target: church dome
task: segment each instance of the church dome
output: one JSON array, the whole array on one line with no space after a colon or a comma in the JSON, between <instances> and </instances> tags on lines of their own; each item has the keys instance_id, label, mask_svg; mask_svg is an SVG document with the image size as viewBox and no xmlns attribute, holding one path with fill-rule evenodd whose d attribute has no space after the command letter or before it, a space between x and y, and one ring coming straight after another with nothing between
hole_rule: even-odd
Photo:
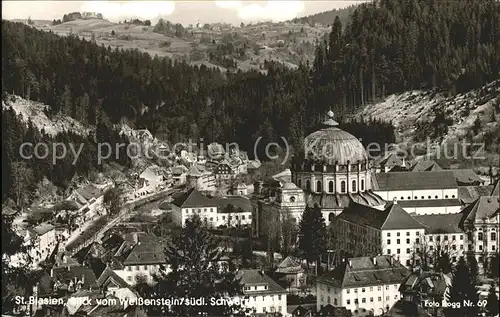
<instances>
[{"instance_id":1,"label":"church dome","mask_svg":"<svg viewBox=\"0 0 500 317\"><path fill-rule=\"evenodd\" d=\"M359 162L363 162L368 160L368 157L363 145L356 137L349 133L338 128L338 123L333 119L334 115L332 111L329 111L327 120L323 122L323 128L308 135L304 141L304 154L306 158L312 158L313 160L323 162L329 164L334 164L335 162L340 165L355 164Z\"/></svg>"}]
</instances>

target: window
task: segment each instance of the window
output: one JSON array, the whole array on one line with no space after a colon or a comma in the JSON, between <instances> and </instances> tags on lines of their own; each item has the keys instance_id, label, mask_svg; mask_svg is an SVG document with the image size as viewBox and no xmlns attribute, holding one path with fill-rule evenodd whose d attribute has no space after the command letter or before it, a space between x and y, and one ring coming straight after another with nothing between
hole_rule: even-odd
<instances>
[{"instance_id":1,"label":"window","mask_svg":"<svg viewBox=\"0 0 500 317\"><path fill-rule=\"evenodd\" d=\"M361 191L364 191L365 187L364 189L364 181L362 178L361 183Z\"/></svg>"},{"instance_id":2,"label":"window","mask_svg":"<svg viewBox=\"0 0 500 317\"><path fill-rule=\"evenodd\" d=\"M381 291L382 289L381 285L380 287L379 285L377 288L378 291Z\"/></svg>"},{"instance_id":3,"label":"window","mask_svg":"<svg viewBox=\"0 0 500 317\"><path fill-rule=\"evenodd\" d=\"M389 286L387 284L385 287L385 290L389 290Z\"/></svg>"},{"instance_id":4,"label":"window","mask_svg":"<svg viewBox=\"0 0 500 317\"><path fill-rule=\"evenodd\" d=\"M335 182L331 181L329 183L329 192L334 192L334 183Z\"/></svg>"},{"instance_id":5,"label":"window","mask_svg":"<svg viewBox=\"0 0 500 317\"><path fill-rule=\"evenodd\" d=\"M345 181L341 181L341 193L345 193L346 191L346 183Z\"/></svg>"},{"instance_id":6,"label":"window","mask_svg":"<svg viewBox=\"0 0 500 317\"><path fill-rule=\"evenodd\" d=\"M373 302L373 297L370 297L370 302Z\"/></svg>"},{"instance_id":7,"label":"window","mask_svg":"<svg viewBox=\"0 0 500 317\"><path fill-rule=\"evenodd\" d=\"M456 245L452 245L452 249L455 250L456 250Z\"/></svg>"},{"instance_id":8,"label":"window","mask_svg":"<svg viewBox=\"0 0 500 317\"><path fill-rule=\"evenodd\" d=\"M460 240L463 240L463 234L460 235Z\"/></svg>"},{"instance_id":9,"label":"window","mask_svg":"<svg viewBox=\"0 0 500 317\"><path fill-rule=\"evenodd\" d=\"M144 264L143 269L146 270L148 269L146 264L145 266Z\"/></svg>"},{"instance_id":10,"label":"window","mask_svg":"<svg viewBox=\"0 0 500 317\"><path fill-rule=\"evenodd\" d=\"M140 266L136 266L136 271L140 271Z\"/></svg>"},{"instance_id":11,"label":"window","mask_svg":"<svg viewBox=\"0 0 500 317\"><path fill-rule=\"evenodd\" d=\"M390 233L391 232L387 233L387 237L390 237Z\"/></svg>"},{"instance_id":12,"label":"window","mask_svg":"<svg viewBox=\"0 0 500 317\"><path fill-rule=\"evenodd\" d=\"M316 192L321 192L322 190L321 181L317 181L316 186Z\"/></svg>"},{"instance_id":13,"label":"window","mask_svg":"<svg viewBox=\"0 0 500 317\"><path fill-rule=\"evenodd\" d=\"M496 241L496 232L491 232L491 239L492 241Z\"/></svg>"},{"instance_id":14,"label":"window","mask_svg":"<svg viewBox=\"0 0 500 317\"><path fill-rule=\"evenodd\" d=\"M387 245L390 245L390 241L392 240L388 239L387 240Z\"/></svg>"},{"instance_id":15,"label":"window","mask_svg":"<svg viewBox=\"0 0 500 317\"><path fill-rule=\"evenodd\" d=\"M410 236L410 232L406 232L406 236Z\"/></svg>"},{"instance_id":16,"label":"window","mask_svg":"<svg viewBox=\"0 0 500 317\"><path fill-rule=\"evenodd\" d=\"M400 244L400 239L397 239L397 244Z\"/></svg>"},{"instance_id":17,"label":"window","mask_svg":"<svg viewBox=\"0 0 500 317\"><path fill-rule=\"evenodd\" d=\"M370 287L370 291L373 291L373 287Z\"/></svg>"},{"instance_id":18,"label":"window","mask_svg":"<svg viewBox=\"0 0 500 317\"><path fill-rule=\"evenodd\" d=\"M389 248L387 251L387 254L391 255L389 254L391 254L391 250Z\"/></svg>"},{"instance_id":19,"label":"window","mask_svg":"<svg viewBox=\"0 0 500 317\"><path fill-rule=\"evenodd\" d=\"M366 298L362 298L362 303L366 303Z\"/></svg>"},{"instance_id":20,"label":"window","mask_svg":"<svg viewBox=\"0 0 500 317\"><path fill-rule=\"evenodd\" d=\"M406 243L409 244L410 244L410 239L406 239Z\"/></svg>"},{"instance_id":21,"label":"window","mask_svg":"<svg viewBox=\"0 0 500 317\"><path fill-rule=\"evenodd\" d=\"M306 183L306 190L308 190L309 191L311 186L310 185L310 180L307 180Z\"/></svg>"},{"instance_id":22,"label":"window","mask_svg":"<svg viewBox=\"0 0 500 317\"><path fill-rule=\"evenodd\" d=\"M281 295L278 295L278 300L281 300Z\"/></svg>"},{"instance_id":23,"label":"window","mask_svg":"<svg viewBox=\"0 0 500 317\"><path fill-rule=\"evenodd\" d=\"M364 293L365 292L365 288L363 288L360 290Z\"/></svg>"},{"instance_id":24,"label":"window","mask_svg":"<svg viewBox=\"0 0 500 317\"><path fill-rule=\"evenodd\" d=\"M382 297L378 297L378 300L379 302L382 301Z\"/></svg>"},{"instance_id":25,"label":"window","mask_svg":"<svg viewBox=\"0 0 500 317\"><path fill-rule=\"evenodd\" d=\"M418 244L419 244L419 238L416 238L415 242Z\"/></svg>"},{"instance_id":26,"label":"window","mask_svg":"<svg viewBox=\"0 0 500 317\"><path fill-rule=\"evenodd\" d=\"M429 236L429 241L432 242L433 240L433 236Z\"/></svg>"},{"instance_id":27,"label":"window","mask_svg":"<svg viewBox=\"0 0 500 317\"><path fill-rule=\"evenodd\" d=\"M132 267L131 266L127 266L127 271L132 271Z\"/></svg>"},{"instance_id":28,"label":"window","mask_svg":"<svg viewBox=\"0 0 500 317\"><path fill-rule=\"evenodd\" d=\"M358 291L356 287L354 290L354 293L358 293Z\"/></svg>"},{"instance_id":29,"label":"window","mask_svg":"<svg viewBox=\"0 0 500 317\"><path fill-rule=\"evenodd\" d=\"M348 305L350 305L350 300L348 298L346 301L347 306Z\"/></svg>"},{"instance_id":30,"label":"window","mask_svg":"<svg viewBox=\"0 0 500 317\"><path fill-rule=\"evenodd\" d=\"M444 237L444 241L448 241L448 237L446 234Z\"/></svg>"},{"instance_id":31,"label":"window","mask_svg":"<svg viewBox=\"0 0 500 317\"><path fill-rule=\"evenodd\" d=\"M334 300L334 305L337 306L338 305L338 301L336 297Z\"/></svg>"},{"instance_id":32,"label":"window","mask_svg":"<svg viewBox=\"0 0 500 317\"><path fill-rule=\"evenodd\" d=\"M131 276L127 276L127 281L132 281L132 277Z\"/></svg>"},{"instance_id":33,"label":"window","mask_svg":"<svg viewBox=\"0 0 500 317\"><path fill-rule=\"evenodd\" d=\"M397 249L397 254L400 254L400 249Z\"/></svg>"},{"instance_id":34,"label":"window","mask_svg":"<svg viewBox=\"0 0 500 317\"><path fill-rule=\"evenodd\" d=\"M454 235L452 235L452 241L456 241L456 236Z\"/></svg>"},{"instance_id":35,"label":"window","mask_svg":"<svg viewBox=\"0 0 500 317\"><path fill-rule=\"evenodd\" d=\"M396 301L398 299L398 295L395 295L394 298Z\"/></svg>"},{"instance_id":36,"label":"window","mask_svg":"<svg viewBox=\"0 0 500 317\"><path fill-rule=\"evenodd\" d=\"M302 186L302 184L301 179L298 179L298 187L301 188Z\"/></svg>"},{"instance_id":37,"label":"window","mask_svg":"<svg viewBox=\"0 0 500 317\"><path fill-rule=\"evenodd\" d=\"M479 251L482 251L483 247L482 249L482 245L479 245Z\"/></svg>"},{"instance_id":38,"label":"window","mask_svg":"<svg viewBox=\"0 0 500 317\"><path fill-rule=\"evenodd\" d=\"M348 295L350 293L350 289L347 289L346 292Z\"/></svg>"},{"instance_id":39,"label":"window","mask_svg":"<svg viewBox=\"0 0 500 317\"><path fill-rule=\"evenodd\" d=\"M407 254L410 254L410 248L407 248L406 251Z\"/></svg>"},{"instance_id":40,"label":"window","mask_svg":"<svg viewBox=\"0 0 500 317\"><path fill-rule=\"evenodd\" d=\"M354 299L354 304L358 304L359 302L359 300L358 299Z\"/></svg>"},{"instance_id":41,"label":"window","mask_svg":"<svg viewBox=\"0 0 500 317\"><path fill-rule=\"evenodd\" d=\"M390 297L388 296L386 296L386 301L388 301Z\"/></svg>"},{"instance_id":42,"label":"window","mask_svg":"<svg viewBox=\"0 0 500 317\"><path fill-rule=\"evenodd\" d=\"M357 191L357 185L355 180L353 180L352 183L352 190L353 192Z\"/></svg>"},{"instance_id":43,"label":"window","mask_svg":"<svg viewBox=\"0 0 500 317\"><path fill-rule=\"evenodd\" d=\"M397 232L397 237L401 236L400 235L400 232Z\"/></svg>"},{"instance_id":44,"label":"window","mask_svg":"<svg viewBox=\"0 0 500 317\"><path fill-rule=\"evenodd\" d=\"M480 232L478 234L478 240L481 241L483 240L483 234L484 233Z\"/></svg>"}]
</instances>

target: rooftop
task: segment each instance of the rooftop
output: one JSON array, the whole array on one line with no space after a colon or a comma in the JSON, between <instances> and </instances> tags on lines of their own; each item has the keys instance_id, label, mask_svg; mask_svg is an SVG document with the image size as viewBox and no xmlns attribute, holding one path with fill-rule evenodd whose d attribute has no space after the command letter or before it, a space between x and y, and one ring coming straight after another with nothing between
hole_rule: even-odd
<instances>
[{"instance_id":1,"label":"rooftop","mask_svg":"<svg viewBox=\"0 0 500 317\"><path fill-rule=\"evenodd\" d=\"M210 199L205 196L198 191L194 187L186 192L178 196L173 200L172 204L181 208L209 207L217 207L217 202Z\"/></svg>"},{"instance_id":2,"label":"rooftop","mask_svg":"<svg viewBox=\"0 0 500 317\"><path fill-rule=\"evenodd\" d=\"M459 226L460 221L462 217L462 213L456 213L454 214L447 214L425 215L418 215L414 216L415 219L426 226L427 230L427 233L433 234L434 233L457 233L462 232Z\"/></svg>"},{"instance_id":3,"label":"rooftop","mask_svg":"<svg viewBox=\"0 0 500 317\"><path fill-rule=\"evenodd\" d=\"M256 294L282 294L286 293L286 290L282 288L282 287L266 274L260 270L252 269L244 269L237 272L237 278L240 278L241 284L248 286L266 285L268 286L267 290L257 291L252 291L247 293Z\"/></svg>"},{"instance_id":4,"label":"rooftop","mask_svg":"<svg viewBox=\"0 0 500 317\"><path fill-rule=\"evenodd\" d=\"M456 179L458 185L462 186L483 184L484 180L472 170L470 169L459 169L455 170L451 170L453 173Z\"/></svg>"},{"instance_id":5,"label":"rooftop","mask_svg":"<svg viewBox=\"0 0 500 317\"><path fill-rule=\"evenodd\" d=\"M385 204L385 201L381 197L374 193L370 191L365 191L365 192L345 194L334 193L336 194L322 193L323 194L310 193L306 198L308 205L313 206L316 204L321 207L327 209L337 209L344 208L348 206L352 203L356 203L371 206L379 206Z\"/></svg>"},{"instance_id":6,"label":"rooftop","mask_svg":"<svg viewBox=\"0 0 500 317\"><path fill-rule=\"evenodd\" d=\"M333 270L317 278L318 282L332 285L337 287L346 288L358 287L374 285L389 284L399 284L409 276L411 272L399 262L394 259L389 255L384 255L373 257L364 257L352 258L339 265Z\"/></svg>"},{"instance_id":7,"label":"rooftop","mask_svg":"<svg viewBox=\"0 0 500 317\"><path fill-rule=\"evenodd\" d=\"M410 215L397 203L389 203L387 207L383 210L379 210L362 204L353 203L340 214L339 218L357 224L368 226L381 230L410 229L422 229L426 227Z\"/></svg>"},{"instance_id":8,"label":"rooftop","mask_svg":"<svg viewBox=\"0 0 500 317\"><path fill-rule=\"evenodd\" d=\"M141 232L136 233L132 233L124 238L129 241L132 240L136 243L135 244L130 251L128 255L123 262L124 265L133 265L156 264L162 264L166 262L164 251L165 244L160 240L160 238L152 234Z\"/></svg>"},{"instance_id":9,"label":"rooftop","mask_svg":"<svg viewBox=\"0 0 500 317\"><path fill-rule=\"evenodd\" d=\"M424 199L418 200L398 200L398 204L402 207L404 208L421 207L438 207L457 206L461 206L461 204L460 200L456 199Z\"/></svg>"},{"instance_id":10,"label":"rooftop","mask_svg":"<svg viewBox=\"0 0 500 317\"><path fill-rule=\"evenodd\" d=\"M482 196L486 196L491 195L493 187L491 185L489 186L459 186L458 189L458 197L460 201L464 204L469 204L473 202L479 197Z\"/></svg>"},{"instance_id":11,"label":"rooftop","mask_svg":"<svg viewBox=\"0 0 500 317\"><path fill-rule=\"evenodd\" d=\"M461 223L466 221L475 222L475 220L480 220L486 218L490 218L494 216L500 212L500 196L481 196L472 203L464 208L461 213L463 216Z\"/></svg>"},{"instance_id":12,"label":"rooftop","mask_svg":"<svg viewBox=\"0 0 500 317\"><path fill-rule=\"evenodd\" d=\"M216 198L214 199L218 207L218 212L221 213L248 212L252 212L254 208L252 204L250 199L240 196L230 196L232 197ZM234 208L231 210L227 207L231 204Z\"/></svg>"},{"instance_id":13,"label":"rooftop","mask_svg":"<svg viewBox=\"0 0 500 317\"><path fill-rule=\"evenodd\" d=\"M93 198L97 198L98 197L102 194L101 190L96 187L92 184L90 184L86 186L77 190L78 194L80 194L84 199L89 200Z\"/></svg>"},{"instance_id":14,"label":"rooftop","mask_svg":"<svg viewBox=\"0 0 500 317\"><path fill-rule=\"evenodd\" d=\"M457 184L454 173L450 171L434 171L430 172L392 172L375 174L373 178L373 189L382 191L389 190L417 190L440 189L450 189L457 188Z\"/></svg>"},{"instance_id":15,"label":"rooftop","mask_svg":"<svg viewBox=\"0 0 500 317\"><path fill-rule=\"evenodd\" d=\"M32 232L33 233L39 236L41 236L50 231L55 230L55 226L47 222L44 222L30 229Z\"/></svg>"},{"instance_id":16,"label":"rooftop","mask_svg":"<svg viewBox=\"0 0 500 317\"><path fill-rule=\"evenodd\" d=\"M409 170L413 172L433 171L441 171L442 169L435 161L431 160L421 160L412 165Z\"/></svg>"}]
</instances>

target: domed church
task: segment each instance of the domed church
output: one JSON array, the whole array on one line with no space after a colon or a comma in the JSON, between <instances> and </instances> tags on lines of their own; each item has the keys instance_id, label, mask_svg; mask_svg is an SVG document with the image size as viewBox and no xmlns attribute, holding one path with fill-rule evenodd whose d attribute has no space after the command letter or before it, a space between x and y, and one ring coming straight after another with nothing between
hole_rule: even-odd
<instances>
[{"instance_id":1,"label":"domed church","mask_svg":"<svg viewBox=\"0 0 500 317\"><path fill-rule=\"evenodd\" d=\"M298 212L301 207L319 205L327 224L346 207L352 202L363 204L382 209L386 202L371 190L372 166L368 156L361 142L354 136L349 133L338 128L339 124L335 121L333 112L329 111L320 129L308 135L304 141L304 148L292 159L291 171L292 175L291 179L295 186L291 184L286 184L279 189L277 195L278 202L283 206ZM298 195L298 189L303 195Z\"/></svg>"}]
</instances>

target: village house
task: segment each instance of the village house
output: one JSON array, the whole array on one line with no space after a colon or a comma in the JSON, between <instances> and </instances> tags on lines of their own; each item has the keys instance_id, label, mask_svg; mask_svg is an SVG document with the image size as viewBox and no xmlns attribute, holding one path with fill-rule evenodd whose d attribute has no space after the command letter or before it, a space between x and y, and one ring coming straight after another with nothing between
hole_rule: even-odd
<instances>
[{"instance_id":1,"label":"village house","mask_svg":"<svg viewBox=\"0 0 500 317\"><path fill-rule=\"evenodd\" d=\"M186 181L189 186L196 189L200 191L208 192L212 192L216 190L216 179L214 174L205 170L201 167L196 164L192 164L189 169L186 176Z\"/></svg>"},{"instance_id":2,"label":"village house","mask_svg":"<svg viewBox=\"0 0 500 317\"><path fill-rule=\"evenodd\" d=\"M82 188L76 190L66 199L73 201L77 203L79 208L77 213L80 214L83 222L93 218L103 212L103 191L95 186L90 184Z\"/></svg>"},{"instance_id":3,"label":"village house","mask_svg":"<svg viewBox=\"0 0 500 317\"><path fill-rule=\"evenodd\" d=\"M133 232L124 236L125 240L114 255L111 267L114 273L130 285L134 285L139 282L154 283L153 275L159 272L161 266L166 264L164 252L164 244L161 243L161 239L155 235L143 232Z\"/></svg>"},{"instance_id":4,"label":"village house","mask_svg":"<svg viewBox=\"0 0 500 317\"><path fill-rule=\"evenodd\" d=\"M244 296L248 299L245 302L245 306L253 310L255 314L278 313L285 315L287 314L287 291L262 271L253 269L248 270L239 270L236 277L241 279L241 283L245 286L243 288Z\"/></svg>"},{"instance_id":5,"label":"village house","mask_svg":"<svg viewBox=\"0 0 500 317\"><path fill-rule=\"evenodd\" d=\"M26 232L25 240L25 244L32 247L31 251L31 255L35 262L43 260L51 254L58 242L56 231L56 227L48 222L44 222L32 228L29 228Z\"/></svg>"},{"instance_id":6,"label":"village house","mask_svg":"<svg viewBox=\"0 0 500 317\"><path fill-rule=\"evenodd\" d=\"M155 164L149 166L143 170L143 172L138 176L146 180L148 185L147 186L151 188L153 192L154 191L158 190L160 187L165 186L166 182L165 183L166 178L164 174L164 172L160 167Z\"/></svg>"},{"instance_id":7,"label":"village house","mask_svg":"<svg viewBox=\"0 0 500 317\"><path fill-rule=\"evenodd\" d=\"M172 185L181 185L186 183L186 180L188 169L186 166L182 165L177 165L172 168L172 181L173 179Z\"/></svg>"},{"instance_id":8,"label":"village house","mask_svg":"<svg viewBox=\"0 0 500 317\"><path fill-rule=\"evenodd\" d=\"M227 180L232 179L237 177L238 173L238 168L230 164L227 160L224 160L216 166L214 170L214 174L215 174L217 180Z\"/></svg>"},{"instance_id":9,"label":"village house","mask_svg":"<svg viewBox=\"0 0 500 317\"><path fill-rule=\"evenodd\" d=\"M297 289L306 283L306 278L305 271L300 262L294 259L290 256L287 256L278 266L275 273L282 277L285 281L288 287L291 288Z\"/></svg>"},{"instance_id":10,"label":"village house","mask_svg":"<svg viewBox=\"0 0 500 317\"><path fill-rule=\"evenodd\" d=\"M253 206L249 198L238 196L228 196L226 197L216 198L214 199L218 206L217 211L214 220L210 220L213 226L218 227L222 226L231 227L250 226L252 223L252 216Z\"/></svg>"},{"instance_id":11,"label":"village house","mask_svg":"<svg viewBox=\"0 0 500 317\"><path fill-rule=\"evenodd\" d=\"M172 201L172 217L174 223L180 226L184 226L187 220L195 214L199 216L201 220L210 223L215 223L217 216L217 202L206 197L194 188L193 188L179 195Z\"/></svg>"},{"instance_id":12,"label":"village house","mask_svg":"<svg viewBox=\"0 0 500 317\"><path fill-rule=\"evenodd\" d=\"M396 302L402 297L399 291L402 282L412 273L399 262L389 255L383 255L374 257L360 257L347 259L331 271L317 278L316 290L317 298L317 309L319 310L327 305L340 306L345 307L356 315L359 312L370 312L377 316L381 315L389 309Z\"/></svg>"}]
</instances>

